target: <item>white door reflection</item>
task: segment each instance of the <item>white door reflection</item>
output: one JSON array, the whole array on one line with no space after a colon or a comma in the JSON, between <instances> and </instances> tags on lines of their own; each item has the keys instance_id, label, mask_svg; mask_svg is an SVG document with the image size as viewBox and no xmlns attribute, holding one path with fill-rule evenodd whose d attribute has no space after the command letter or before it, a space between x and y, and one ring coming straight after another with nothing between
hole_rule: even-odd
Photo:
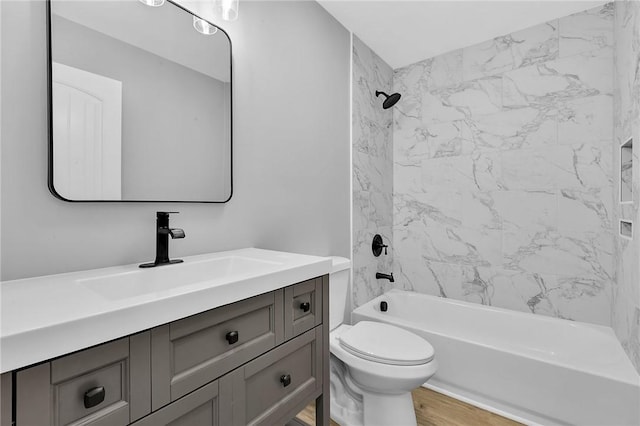
<instances>
[{"instance_id":1,"label":"white door reflection","mask_svg":"<svg viewBox=\"0 0 640 426\"><path fill-rule=\"evenodd\" d=\"M121 192L122 86L122 82L59 63L52 62L53 80L52 88L53 92L53 154L54 158L53 179L55 188L59 195L67 199L76 200L122 200Z\"/></svg>"}]
</instances>

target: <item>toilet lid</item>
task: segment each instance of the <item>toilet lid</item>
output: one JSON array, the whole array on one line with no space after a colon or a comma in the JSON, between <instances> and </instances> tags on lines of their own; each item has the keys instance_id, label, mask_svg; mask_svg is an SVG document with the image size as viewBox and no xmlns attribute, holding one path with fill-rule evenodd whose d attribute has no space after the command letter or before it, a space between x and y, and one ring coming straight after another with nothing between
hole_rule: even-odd
<instances>
[{"instance_id":1,"label":"toilet lid","mask_svg":"<svg viewBox=\"0 0 640 426\"><path fill-rule=\"evenodd\" d=\"M415 334L395 326L383 323L368 321L360 321L338 337L340 345L349 352L361 358L381 363L395 365L417 365L424 364L432 360L434 356L434 349L426 340Z\"/></svg>"}]
</instances>

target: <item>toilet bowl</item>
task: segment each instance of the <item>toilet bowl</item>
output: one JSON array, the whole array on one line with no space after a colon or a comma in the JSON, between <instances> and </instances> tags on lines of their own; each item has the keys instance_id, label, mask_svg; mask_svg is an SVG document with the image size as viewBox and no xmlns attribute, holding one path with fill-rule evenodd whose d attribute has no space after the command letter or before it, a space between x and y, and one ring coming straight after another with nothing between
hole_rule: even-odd
<instances>
[{"instance_id":1,"label":"toilet bowl","mask_svg":"<svg viewBox=\"0 0 640 426\"><path fill-rule=\"evenodd\" d=\"M350 260L342 258L333 258L333 270L330 277L330 307L331 399L331 417L342 426L413 426L417 424L410 391L426 382L438 370L433 347L424 339L406 330L387 324L369 321L363 321L353 325L342 324L344 319L349 317L350 312L346 308L349 285Z\"/></svg>"}]
</instances>

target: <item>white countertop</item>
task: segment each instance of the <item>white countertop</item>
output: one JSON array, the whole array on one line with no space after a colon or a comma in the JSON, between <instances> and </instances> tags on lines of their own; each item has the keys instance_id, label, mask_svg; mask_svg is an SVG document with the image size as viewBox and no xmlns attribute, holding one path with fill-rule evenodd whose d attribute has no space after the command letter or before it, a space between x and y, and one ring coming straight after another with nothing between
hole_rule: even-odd
<instances>
[{"instance_id":1,"label":"white countertop","mask_svg":"<svg viewBox=\"0 0 640 426\"><path fill-rule=\"evenodd\" d=\"M137 264L9 281L0 283L0 374L141 331L198 313L329 273L332 264L329 258L249 248L224 252L184 257L184 263L141 270ZM179 280L188 275L187 280L175 286L166 284L174 280ZM258 268L252 268L250 262L257 259ZM215 264L215 273L206 269ZM155 279L159 285L154 289Z\"/></svg>"}]
</instances>

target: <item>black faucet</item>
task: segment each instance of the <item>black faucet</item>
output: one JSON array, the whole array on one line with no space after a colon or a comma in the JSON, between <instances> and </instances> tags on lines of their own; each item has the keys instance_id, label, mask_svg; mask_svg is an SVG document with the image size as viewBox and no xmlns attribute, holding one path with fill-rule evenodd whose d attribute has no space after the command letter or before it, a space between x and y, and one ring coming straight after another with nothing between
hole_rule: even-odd
<instances>
[{"instance_id":1,"label":"black faucet","mask_svg":"<svg viewBox=\"0 0 640 426\"><path fill-rule=\"evenodd\" d=\"M156 246L156 257L154 263L147 263L139 265L140 268L146 268L170 264L181 263L184 261L179 259L170 260L168 251L169 245L169 235L172 239L179 238L184 238L185 234L183 229L175 228L169 228L169 214L179 212L157 212Z\"/></svg>"},{"instance_id":2,"label":"black faucet","mask_svg":"<svg viewBox=\"0 0 640 426\"><path fill-rule=\"evenodd\" d=\"M391 282L393 283L395 281L393 275L393 273L389 274L386 274L377 272L376 275L376 279L387 279Z\"/></svg>"}]
</instances>

